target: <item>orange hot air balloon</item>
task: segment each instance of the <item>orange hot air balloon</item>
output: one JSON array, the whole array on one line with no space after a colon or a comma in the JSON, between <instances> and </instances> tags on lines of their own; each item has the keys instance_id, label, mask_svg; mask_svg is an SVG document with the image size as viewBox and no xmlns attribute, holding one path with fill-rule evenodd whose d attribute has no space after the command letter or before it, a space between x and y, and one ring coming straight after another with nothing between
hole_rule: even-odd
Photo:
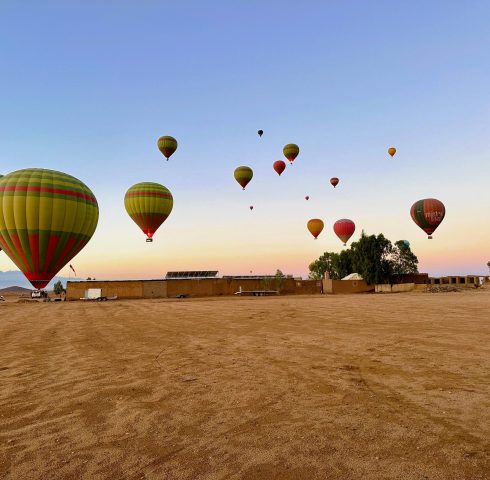
<instances>
[{"instance_id":1,"label":"orange hot air balloon","mask_svg":"<svg viewBox=\"0 0 490 480\"><path fill-rule=\"evenodd\" d=\"M394 156L396 152L396 148L395 147L392 147L388 148L388 152L390 156L391 154L392 158Z\"/></svg>"},{"instance_id":2,"label":"orange hot air balloon","mask_svg":"<svg viewBox=\"0 0 490 480\"><path fill-rule=\"evenodd\" d=\"M332 177L330 180L330 182L333 186L335 188L339 182L339 179L336 177Z\"/></svg>"},{"instance_id":3,"label":"orange hot air balloon","mask_svg":"<svg viewBox=\"0 0 490 480\"><path fill-rule=\"evenodd\" d=\"M286 163L284 161L280 160L273 162L273 167L276 172L279 176L282 174L286 167Z\"/></svg>"},{"instance_id":4,"label":"orange hot air balloon","mask_svg":"<svg viewBox=\"0 0 490 480\"><path fill-rule=\"evenodd\" d=\"M307 223L307 227L311 234L315 237L315 241L322 231L324 227L324 222L320 219L310 219Z\"/></svg>"},{"instance_id":5,"label":"orange hot air balloon","mask_svg":"<svg viewBox=\"0 0 490 480\"><path fill-rule=\"evenodd\" d=\"M445 208L443 203L437 199L429 198L427 199L419 200L412 205L410 213L413 220L422 230L427 233L429 239L432 239L432 234L438 227L445 217Z\"/></svg>"},{"instance_id":6,"label":"orange hot air balloon","mask_svg":"<svg viewBox=\"0 0 490 480\"><path fill-rule=\"evenodd\" d=\"M338 237L344 244L344 247L355 231L355 225L353 221L348 219L341 219L336 221L333 227L335 233Z\"/></svg>"},{"instance_id":7,"label":"orange hot air balloon","mask_svg":"<svg viewBox=\"0 0 490 480\"><path fill-rule=\"evenodd\" d=\"M305 196L305 200L307 200L308 201L310 197L309 196Z\"/></svg>"}]
</instances>

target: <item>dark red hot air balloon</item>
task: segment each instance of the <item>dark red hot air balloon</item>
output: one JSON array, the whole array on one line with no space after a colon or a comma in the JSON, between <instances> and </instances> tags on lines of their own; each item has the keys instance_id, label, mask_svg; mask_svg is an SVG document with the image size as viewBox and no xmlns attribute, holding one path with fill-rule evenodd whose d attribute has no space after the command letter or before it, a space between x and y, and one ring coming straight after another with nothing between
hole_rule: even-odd
<instances>
[{"instance_id":1,"label":"dark red hot air balloon","mask_svg":"<svg viewBox=\"0 0 490 480\"><path fill-rule=\"evenodd\" d=\"M309 196L305 196L305 200L309 200Z\"/></svg>"},{"instance_id":2,"label":"dark red hot air balloon","mask_svg":"<svg viewBox=\"0 0 490 480\"><path fill-rule=\"evenodd\" d=\"M353 221L348 219L341 219L336 221L333 227L335 233L338 237L344 244L344 247L355 231L355 225Z\"/></svg>"},{"instance_id":3,"label":"dark red hot air balloon","mask_svg":"<svg viewBox=\"0 0 490 480\"><path fill-rule=\"evenodd\" d=\"M286 163L284 161L280 160L273 162L273 167L276 172L279 176L282 174L286 167Z\"/></svg>"},{"instance_id":4,"label":"dark red hot air balloon","mask_svg":"<svg viewBox=\"0 0 490 480\"><path fill-rule=\"evenodd\" d=\"M336 177L333 177L330 179L330 183L333 185L334 189L339 182L339 179Z\"/></svg>"},{"instance_id":5,"label":"dark red hot air balloon","mask_svg":"<svg viewBox=\"0 0 490 480\"><path fill-rule=\"evenodd\" d=\"M255 207L251 205L249 208L251 209L249 210L253 210L254 208Z\"/></svg>"},{"instance_id":6,"label":"dark red hot air balloon","mask_svg":"<svg viewBox=\"0 0 490 480\"><path fill-rule=\"evenodd\" d=\"M429 239L432 239L432 234L438 227L445 217L445 208L442 202L433 198L426 199L423 199L418 201L413 204L410 211L413 221L423 230L427 233Z\"/></svg>"}]
</instances>

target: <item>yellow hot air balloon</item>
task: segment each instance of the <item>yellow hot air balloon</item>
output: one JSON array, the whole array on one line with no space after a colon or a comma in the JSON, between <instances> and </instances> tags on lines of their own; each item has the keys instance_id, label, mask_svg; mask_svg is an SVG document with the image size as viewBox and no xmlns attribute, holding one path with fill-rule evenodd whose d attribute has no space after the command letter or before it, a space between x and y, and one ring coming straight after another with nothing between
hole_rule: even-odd
<instances>
[{"instance_id":1,"label":"yellow hot air balloon","mask_svg":"<svg viewBox=\"0 0 490 480\"><path fill-rule=\"evenodd\" d=\"M293 163L295 159L298 155L300 151L298 145L294 144L288 144L284 146L283 151L284 156L289 160L290 164L294 164Z\"/></svg>"},{"instance_id":2,"label":"yellow hot air balloon","mask_svg":"<svg viewBox=\"0 0 490 480\"><path fill-rule=\"evenodd\" d=\"M13 172L0 179L0 246L24 274L33 286L38 289L44 288L51 280L88 242L96 229L99 211L96 198L87 186L77 179L64 173L45 169L31 168Z\"/></svg>"},{"instance_id":3,"label":"yellow hot air balloon","mask_svg":"<svg viewBox=\"0 0 490 480\"><path fill-rule=\"evenodd\" d=\"M320 219L310 219L307 224L307 227L310 232L314 237L316 240L322 231L324 227L324 222Z\"/></svg>"},{"instance_id":4,"label":"yellow hot air balloon","mask_svg":"<svg viewBox=\"0 0 490 480\"><path fill-rule=\"evenodd\" d=\"M253 171L250 167L246 166L240 166L235 169L234 173L234 177L237 182L242 186L243 190L245 190L245 188L249 182L250 182L253 177Z\"/></svg>"},{"instance_id":5,"label":"yellow hot air balloon","mask_svg":"<svg viewBox=\"0 0 490 480\"><path fill-rule=\"evenodd\" d=\"M154 234L159 227L169 216L173 208L173 197L170 191L165 187L157 183L149 182L141 182L130 187L126 193L124 201L126 210L129 215L140 228L147 237L146 241L151 242Z\"/></svg>"},{"instance_id":6,"label":"yellow hot air balloon","mask_svg":"<svg viewBox=\"0 0 490 480\"><path fill-rule=\"evenodd\" d=\"M177 141L174 137L170 136L163 136L158 139L157 144L158 148L161 152L166 158L168 160L172 154L176 151L178 145Z\"/></svg>"},{"instance_id":7,"label":"yellow hot air balloon","mask_svg":"<svg viewBox=\"0 0 490 480\"><path fill-rule=\"evenodd\" d=\"M391 147L387 149L389 150L388 151L389 155L393 157L394 156L396 152L396 148L395 147Z\"/></svg>"}]
</instances>

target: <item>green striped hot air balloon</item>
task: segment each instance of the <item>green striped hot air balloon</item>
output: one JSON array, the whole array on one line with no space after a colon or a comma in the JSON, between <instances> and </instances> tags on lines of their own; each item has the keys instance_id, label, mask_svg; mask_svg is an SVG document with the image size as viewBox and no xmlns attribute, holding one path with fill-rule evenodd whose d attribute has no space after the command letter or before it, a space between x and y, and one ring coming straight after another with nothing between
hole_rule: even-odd
<instances>
[{"instance_id":1,"label":"green striped hot air balloon","mask_svg":"<svg viewBox=\"0 0 490 480\"><path fill-rule=\"evenodd\" d=\"M171 192L165 187L157 183L149 182L144 182L133 185L127 192L124 200L126 211L147 237L146 242L152 242L152 238L155 232L171 213L173 206L173 198Z\"/></svg>"},{"instance_id":2,"label":"green striped hot air balloon","mask_svg":"<svg viewBox=\"0 0 490 480\"><path fill-rule=\"evenodd\" d=\"M166 158L167 162L170 157L176 150L178 146L177 140L171 136L163 136L158 139L157 144L158 148Z\"/></svg>"},{"instance_id":3,"label":"green striped hot air balloon","mask_svg":"<svg viewBox=\"0 0 490 480\"><path fill-rule=\"evenodd\" d=\"M96 229L99 211L95 196L85 184L70 175L52 170L32 168L12 172L0 179L0 246L36 289L43 289L49 282L89 241Z\"/></svg>"},{"instance_id":4,"label":"green striped hot air balloon","mask_svg":"<svg viewBox=\"0 0 490 480\"><path fill-rule=\"evenodd\" d=\"M283 151L284 156L289 160L290 164L294 164L293 163L295 159L298 155L300 151L298 145L294 144L288 144L284 146Z\"/></svg>"},{"instance_id":5,"label":"green striped hot air balloon","mask_svg":"<svg viewBox=\"0 0 490 480\"><path fill-rule=\"evenodd\" d=\"M245 188L249 182L250 182L253 177L253 171L250 167L246 166L240 166L235 169L234 173L234 177L237 182L242 186L243 190L245 190Z\"/></svg>"}]
</instances>

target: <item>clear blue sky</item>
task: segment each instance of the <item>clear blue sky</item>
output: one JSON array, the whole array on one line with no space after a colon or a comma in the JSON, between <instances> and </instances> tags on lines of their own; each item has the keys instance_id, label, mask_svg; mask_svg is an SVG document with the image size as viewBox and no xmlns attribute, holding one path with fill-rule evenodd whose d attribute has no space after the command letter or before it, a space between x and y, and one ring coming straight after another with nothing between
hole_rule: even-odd
<instances>
[{"instance_id":1,"label":"clear blue sky","mask_svg":"<svg viewBox=\"0 0 490 480\"><path fill-rule=\"evenodd\" d=\"M99 202L101 214L98 229L88 247L74 260L83 274L102 277L154 277L173 269L219 268L220 273L268 272L280 268L287 273L306 274L308 264L326 250L340 251L341 244L331 231L335 219L349 217L358 225L353 241L363 228L369 233L383 233L393 241L407 237L421 262L421 269L433 274L484 273L490 256L490 27L490 1L304 1L32 1L2 1L0 5L0 173L31 166L57 169L78 177L93 190ZM173 191L175 209L150 246L124 211L123 196L129 185L141 181L158 181ZM412 202L425 197L437 197L446 204L447 215L431 243L413 223L408 212ZM300 144L300 157L280 178L271 169L272 162L282 157L282 145L292 142ZM155 148L158 136L175 135L180 145L168 163ZM251 165L256 175L244 193L231 177L237 165ZM307 219L321 217L327 226L316 243L305 229ZM330 176L339 176L342 182L334 191L328 183ZM393 160L385 151L392 144L399 151ZM14 268L2 254L0 269ZM265 131L261 140L255 133L259 127Z\"/></svg>"}]
</instances>

